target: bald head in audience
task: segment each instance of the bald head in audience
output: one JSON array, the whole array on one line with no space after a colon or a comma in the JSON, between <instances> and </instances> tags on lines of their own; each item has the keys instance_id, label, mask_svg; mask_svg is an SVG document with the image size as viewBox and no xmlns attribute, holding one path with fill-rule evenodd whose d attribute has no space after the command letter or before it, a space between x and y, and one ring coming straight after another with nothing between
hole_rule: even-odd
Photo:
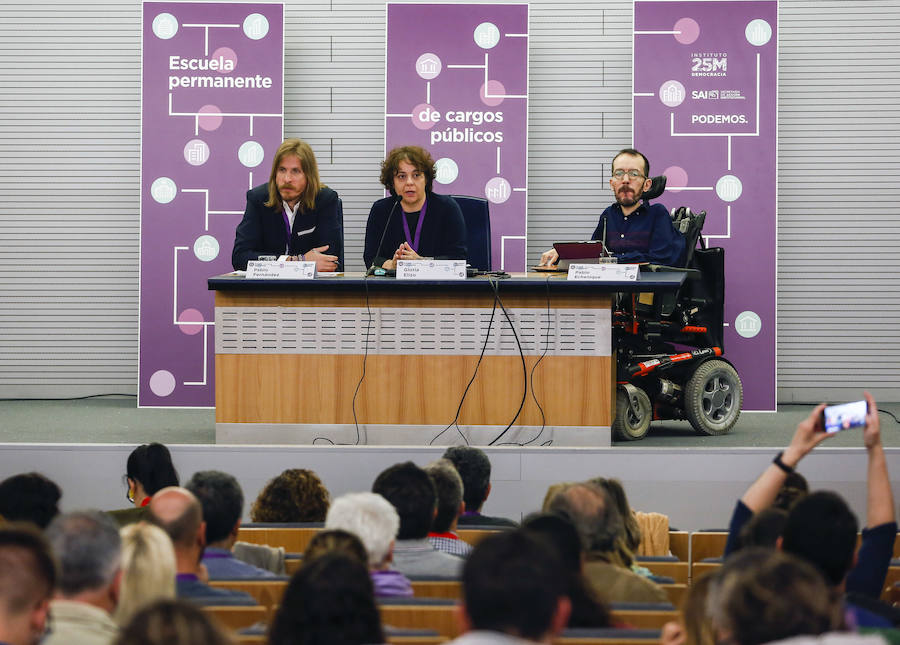
<instances>
[{"instance_id":1,"label":"bald head in audience","mask_svg":"<svg viewBox=\"0 0 900 645\"><path fill-rule=\"evenodd\" d=\"M11 524L0 528L0 641L9 645L33 645L39 641L44 633L49 610L49 604L56 582L56 567L48 542L34 527Z\"/></svg>"},{"instance_id":2,"label":"bald head in audience","mask_svg":"<svg viewBox=\"0 0 900 645\"><path fill-rule=\"evenodd\" d=\"M197 574L205 545L206 524L203 520L202 507L198 499L189 491L180 487L167 487L154 494L148 506L148 520L163 529L172 540L175 551L177 572Z\"/></svg>"}]
</instances>

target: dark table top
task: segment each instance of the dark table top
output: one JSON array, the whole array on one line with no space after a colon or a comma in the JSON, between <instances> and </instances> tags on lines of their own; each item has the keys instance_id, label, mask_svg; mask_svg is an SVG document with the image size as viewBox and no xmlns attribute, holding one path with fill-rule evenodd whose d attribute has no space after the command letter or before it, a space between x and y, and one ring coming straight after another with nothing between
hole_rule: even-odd
<instances>
[{"instance_id":1,"label":"dark table top","mask_svg":"<svg viewBox=\"0 0 900 645\"><path fill-rule=\"evenodd\" d=\"M372 291L418 290L436 288L465 291L476 291L492 288L490 282L494 281L500 291L529 291L548 287L553 290L575 292L591 291L596 292L621 292L670 291L675 290L686 280L687 272L666 270L657 272L641 271L639 280L632 282L588 281L567 281L565 273L511 273L508 278L498 278L491 276L480 276L459 280L398 280L394 277L380 276L366 277L364 273L349 272L329 277L321 277L311 280L246 279L243 275L227 274L208 278L209 290L234 291L299 291L321 289L336 291L356 290L366 288Z\"/></svg>"}]
</instances>

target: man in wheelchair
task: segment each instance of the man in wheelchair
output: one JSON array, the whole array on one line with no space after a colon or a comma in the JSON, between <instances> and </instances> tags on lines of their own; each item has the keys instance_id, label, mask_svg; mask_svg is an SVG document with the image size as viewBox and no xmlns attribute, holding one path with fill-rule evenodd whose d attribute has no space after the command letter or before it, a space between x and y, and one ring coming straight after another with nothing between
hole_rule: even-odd
<instances>
[{"instance_id":1,"label":"man in wheelchair","mask_svg":"<svg viewBox=\"0 0 900 645\"><path fill-rule=\"evenodd\" d=\"M724 248L706 248L701 234L706 212L693 213L689 208L679 207L670 215L664 205L648 203L665 192L666 177L649 178L649 162L641 152L629 147L614 155L609 183L617 201L604 211L591 239L602 241L621 263L641 263L644 271L675 270L689 273L678 293L619 295L613 314L613 338L617 362L616 410L612 426L614 436L628 441L644 438L652 420L687 419L698 434L717 435L728 433L737 421L742 406L742 386L738 374L730 362L723 358L724 288ZM542 254L541 265L550 266L559 260L555 249Z\"/></svg>"}]
</instances>

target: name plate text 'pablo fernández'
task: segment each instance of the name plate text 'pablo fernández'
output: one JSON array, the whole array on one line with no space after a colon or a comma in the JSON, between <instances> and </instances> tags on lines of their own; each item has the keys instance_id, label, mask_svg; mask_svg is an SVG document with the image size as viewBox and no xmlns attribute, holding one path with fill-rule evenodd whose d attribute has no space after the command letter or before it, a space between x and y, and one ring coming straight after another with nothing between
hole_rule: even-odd
<instances>
[{"instance_id":1,"label":"name plate text 'pablo fern\u00e1ndez'","mask_svg":"<svg viewBox=\"0 0 900 645\"><path fill-rule=\"evenodd\" d=\"M462 260L398 260L396 275L397 279L418 280L457 280L466 278L466 262Z\"/></svg>"},{"instance_id":2,"label":"name plate text 'pablo fern\u00e1ndez'","mask_svg":"<svg viewBox=\"0 0 900 645\"><path fill-rule=\"evenodd\" d=\"M639 266L636 264L570 264L567 279L578 281L597 281L620 282L628 282L637 281L639 277Z\"/></svg>"},{"instance_id":3,"label":"name plate text 'pablo fern\u00e1ndez'","mask_svg":"<svg viewBox=\"0 0 900 645\"><path fill-rule=\"evenodd\" d=\"M288 279L293 280L314 279L316 274L316 263L303 261L248 261L246 279Z\"/></svg>"}]
</instances>

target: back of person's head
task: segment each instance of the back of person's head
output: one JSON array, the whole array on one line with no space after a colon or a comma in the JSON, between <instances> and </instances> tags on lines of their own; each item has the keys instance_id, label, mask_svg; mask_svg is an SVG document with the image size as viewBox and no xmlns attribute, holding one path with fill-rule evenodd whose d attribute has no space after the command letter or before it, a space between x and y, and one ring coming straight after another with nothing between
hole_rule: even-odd
<instances>
[{"instance_id":1,"label":"back of person's head","mask_svg":"<svg viewBox=\"0 0 900 645\"><path fill-rule=\"evenodd\" d=\"M623 523L623 537L625 545L631 552L636 552L641 542L642 536L640 526L629 505L623 485L618 479L598 477L589 481L603 488L615 504Z\"/></svg>"},{"instance_id":2,"label":"back of person's head","mask_svg":"<svg viewBox=\"0 0 900 645\"><path fill-rule=\"evenodd\" d=\"M368 567L368 554L361 540L351 532L340 529L328 529L316 532L303 553L303 561L307 562L326 554L335 552L342 553L351 557Z\"/></svg>"},{"instance_id":3,"label":"back of person's head","mask_svg":"<svg viewBox=\"0 0 900 645\"><path fill-rule=\"evenodd\" d=\"M287 469L267 483L251 507L250 515L253 522L286 523L313 522L323 522L328 511L330 498L328 491L316 473L306 469Z\"/></svg>"},{"instance_id":4,"label":"back of person's head","mask_svg":"<svg viewBox=\"0 0 900 645\"><path fill-rule=\"evenodd\" d=\"M744 548L752 546L775 548L778 538L782 536L783 531L788 515L786 511L779 508L769 507L755 514L742 528L738 537L739 548Z\"/></svg>"},{"instance_id":5,"label":"back of person's head","mask_svg":"<svg viewBox=\"0 0 900 645\"><path fill-rule=\"evenodd\" d=\"M715 572L709 572L694 579L688 587L680 608L681 620L684 630L684 645L717 645L715 634L712 623L708 615L707 610L710 589L715 578Z\"/></svg>"},{"instance_id":6,"label":"back of person's head","mask_svg":"<svg viewBox=\"0 0 900 645\"><path fill-rule=\"evenodd\" d=\"M291 579L270 629L268 645L359 645L385 642L374 594L373 584L366 567L352 556L341 553L328 553L304 563Z\"/></svg>"},{"instance_id":7,"label":"back of person's head","mask_svg":"<svg viewBox=\"0 0 900 645\"><path fill-rule=\"evenodd\" d=\"M623 523L616 507L604 489L592 483L586 482L569 485L563 488L549 501L548 511L565 517L572 521L578 530L586 549L590 553L614 554L616 547L616 541L623 533Z\"/></svg>"},{"instance_id":8,"label":"back of person's head","mask_svg":"<svg viewBox=\"0 0 900 645\"><path fill-rule=\"evenodd\" d=\"M64 597L73 597L83 592L101 589L113 583L121 564L121 540L117 526L108 515L99 511L78 511L57 516L47 528L46 535L58 560L60 573L58 584L60 594Z\"/></svg>"},{"instance_id":9,"label":"back of person's head","mask_svg":"<svg viewBox=\"0 0 900 645\"><path fill-rule=\"evenodd\" d=\"M816 635L831 631L841 626L841 608L837 596L814 567L797 557L774 550L756 547L744 550L727 560L713 583L708 596L708 610L720 639L740 645L759 645L800 635Z\"/></svg>"},{"instance_id":10,"label":"back of person's head","mask_svg":"<svg viewBox=\"0 0 900 645\"><path fill-rule=\"evenodd\" d=\"M10 523L0 526L0 619L19 616L50 600L57 582L57 567L50 545L45 537L30 523Z\"/></svg>"},{"instance_id":11,"label":"back of person's head","mask_svg":"<svg viewBox=\"0 0 900 645\"><path fill-rule=\"evenodd\" d=\"M412 462L408 461L391 466L378 475L373 485L372 492L379 494L395 507L400 519L400 525L397 536L399 540L421 539L426 537L431 527L437 501L435 487L427 473Z\"/></svg>"},{"instance_id":12,"label":"back of person's head","mask_svg":"<svg viewBox=\"0 0 900 645\"><path fill-rule=\"evenodd\" d=\"M172 542L176 553L184 549L194 549L197 545L197 537L203 521L202 508L200 503L190 491L179 487L168 487L157 492L151 500L148 509L147 520L163 529L168 535Z\"/></svg>"},{"instance_id":13,"label":"back of person's head","mask_svg":"<svg viewBox=\"0 0 900 645\"><path fill-rule=\"evenodd\" d=\"M347 494L337 498L329 509L325 521L325 529L341 529L357 536L362 543L368 555L368 565L374 569L385 564L390 555L392 544L396 538L400 525L400 518L394 506L382 496L375 493L364 492Z\"/></svg>"},{"instance_id":14,"label":"back of person's head","mask_svg":"<svg viewBox=\"0 0 900 645\"><path fill-rule=\"evenodd\" d=\"M453 446L446 450L442 457L451 462L459 473L463 483L464 500L467 511L474 512L479 511L488 495L490 484L491 464L486 454L480 449L470 446Z\"/></svg>"},{"instance_id":15,"label":"back of person's head","mask_svg":"<svg viewBox=\"0 0 900 645\"><path fill-rule=\"evenodd\" d=\"M237 480L232 475L219 471L212 470L196 472L185 486L199 501L202 507L203 518L206 523L206 539L208 545L227 539L237 525L243 513L243 493Z\"/></svg>"},{"instance_id":16,"label":"back of person's head","mask_svg":"<svg viewBox=\"0 0 900 645\"><path fill-rule=\"evenodd\" d=\"M446 459L440 459L428 465L425 469L434 484L437 496L437 512L432 523L432 531L442 533L449 531L460 513L460 507L463 501L463 485L461 477L451 462Z\"/></svg>"},{"instance_id":17,"label":"back of person's head","mask_svg":"<svg viewBox=\"0 0 900 645\"><path fill-rule=\"evenodd\" d=\"M568 602L562 610L560 600L567 597L568 580L560 559L553 548L539 536L522 529L497 533L480 541L466 560L463 571L463 600L465 612L472 629L502 632L530 640L541 640L564 624L568 616ZM562 625L557 623L561 617Z\"/></svg>"},{"instance_id":18,"label":"back of person's head","mask_svg":"<svg viewBox=\"0 0 900 645\"><path fill-rule=\"evenodd\" d=\"M115 614L116 623L124 625L140 610L158 600L175 598L176 561L172 542L166 533L159 527L145 522L138 522L123 527L120 531L122 542L122 578L119 600Z\"/></svg>"},{"instance_id":19,"label":"back of person's head","mask_svg":"<svg viewBox=\"0 0 900 645\"><path fill-rule=\"evenodd\" d=\"M795 471L788 475L785 481L779 490L773 503L773 507L788 511L799 500L806 496L809 492L809 488L807 480L799 473Z\"/></svg>"},{"instance_id":20,"label":"back of person's head","mask_svg":"<svg viewBox=\"0 0 900 645\"><path fill-rule=\"evenodd\" d=\"M46 528L54 517L59 513L58 504L62 494L57 484L40 473L32 472L12 476L0 482L0 517L11 522L30 522L42 529Z\"/></svg>"},{"instance_id":21,"label":"back of person's head","mask_svg":"<svg viewBox=\"0 0 900 645\"><path fill-rule=\"evenodd\" d=\"M189 602L176 600L160 600L138 611L122 630L114 643L118 645L233 645L234 642L230 635L200 609Z\"/></svg>"},{"instance_id":22,"label":"back of person's head","mask_svg":"<svg viewBox=\"0 0 900 645\"><path fill-rule=\"evenodd\" d=\"M828 491L817 491L808 495L794 504L790 511L783 530L782 550L794 554L815 565L825 577L829 584L835 586L841 584L853 564L857 539L858 521L846 503L838 494Z\"/></svg>"},{"instance_id":23,"label":"back of person's head","mask_svg":"<svg viewBox=\"0 0 900 645\"><path fill-rule=\"evenodd\" d=\"M179 478L173 464L169 450L165 445L156 442L142 445L133 450L128 457L126 467L126 476L141 485L148 496L151 496L164 487L179 486Z\"/></svg>"}]
</instances>

